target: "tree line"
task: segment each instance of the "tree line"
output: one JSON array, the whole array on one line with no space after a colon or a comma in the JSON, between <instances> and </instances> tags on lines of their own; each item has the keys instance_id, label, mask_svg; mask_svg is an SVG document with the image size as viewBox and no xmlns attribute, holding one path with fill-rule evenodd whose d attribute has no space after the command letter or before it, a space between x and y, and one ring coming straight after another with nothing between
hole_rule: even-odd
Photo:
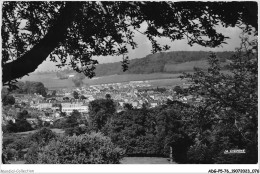
<instances>
[{"instance_id":1,"label":"tree line","mask_svg":"<svg viewBox=\"0 0 260 174\"><path fill-rule=\"evenodd\" d=\"M36 94L41 95L46 98L48 89L46 88L42 82L38 82L28 81L22 82L24 81L18 81L13 87L13 89L11 89L11 94L12 93L23 94ZM4 92L3 90L2 93L6 94L10 93L10 92L7 91L6 88L3 88Z\"/></svg>"}]
</instances>

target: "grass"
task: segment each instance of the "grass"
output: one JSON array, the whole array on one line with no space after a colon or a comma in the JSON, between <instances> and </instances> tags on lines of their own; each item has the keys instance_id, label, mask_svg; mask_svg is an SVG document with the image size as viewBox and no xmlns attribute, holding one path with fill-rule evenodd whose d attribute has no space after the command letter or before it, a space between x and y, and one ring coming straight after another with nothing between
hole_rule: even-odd
<instances>
[{"instance_id":1,"label":"grass","mask_svg":"<svg viewBox=\"0 0 260 174\"><path fill-rule=\"evenodd\" d=\"M25 164L25 161L23 160L14 161L16 160L9 160L11 161L7 161L11 164Z\"/></svg>"},{"instance_id":2,"label":"grass","mask_svg":"<svg viewBox=\"0 0 260 174\"><path fill-rule=\"evenodd\" d=\"M34 133L40 129L38 129L36 130L28 131L24 132L12 133L12 135L16 135L17 137L17 135L22 136L27 136ZM54 128L56 129L51 129L54 133L61 134L63 134L65 131L62 129L58 129Z\"/></svg>"},{"instance_id":3,"label":"grass","mask_svg":"<svg viewBox=\"0 0 260 174\"><path fill-rule=\"evenodd\" d=\"M164 73L141 74L126 74L116 75L118 74L112 75L99 77L95 77L91 79L85 78L83 82L86 85L94 85L110 83L119 83L133 81L140 81L149 80L153 86L170 86L179 85L184 82L180 80L179 77L181 75L180 72L193 72L195 67L197 67L205 69L209 67L208 60L199 60L197 61L192 61L181 63L175 64L177 63L171 62L167 63L164 67ZM56 72L47 72L42 74L37 74L33 73L28 76L23 77L21 80L24 81L38 81L43 83L48 89L67 88L75 88L74 84L71 78L61 80L56 77ZM223 65L227 63L221 63ZM74 72L69 74L75 74Z\"/></svg>"},{"instance_id":4,"label":"grass","mask_svg":"<svg viewBox=\"0 0 260 174\"><path fill-rule=\"evenodd\" d=\"M92 79L85 78L83 82L87 85L95 85L109 83L119 83L133 81L138 81L151 80L151 84L155 86L175 85L176 84L181 83L180 79L178 78L180 74L162 73L155 73L151 74L134 74L114 75L100 77L96 77ZM46 74L30 74L30 76L26 76L21 79L23 81L38 81L43 83L45 87L49 89L66 88L75 88L74 84L70 78L61 80L56 78L56 73L48 73Z\"/></svg>"},{"instance_id":5,"label":"grass","mask_svg":"<svg viewBox=\"0 0 260 174\"><path fill-rule=\"evenodd\" d=\"M180 85L184 83L186 81L179 79L181 78L176 78L174 79L165 79L151 80L149 81L152 86L158 87L162 87L171 86Z\"/></svg>"},{"instance_id":6,"label":"grass","mask_svg":"<svg viewBox=\"0 0 260 174\"><path fill-rule=\"evenodd\" d=\"M165 69L166 72L172 72L193 71L194 67L202 68L205 69L209 67L209 65L207 61L208 60L200 60L198 61L192 61L176 64L169 64L165 65L164 69Z\"/></svg>"},{"instance_id":7,"label":"grass","mask_svg":"<svg viewBox=\"0 0 260 174\"><path fill-rule=\"evenodd\" d=\"M170 164L170 160L169 162L167 158L155 157L125 157L121 162L121 164Z\"/></svg>"}]
</instances>

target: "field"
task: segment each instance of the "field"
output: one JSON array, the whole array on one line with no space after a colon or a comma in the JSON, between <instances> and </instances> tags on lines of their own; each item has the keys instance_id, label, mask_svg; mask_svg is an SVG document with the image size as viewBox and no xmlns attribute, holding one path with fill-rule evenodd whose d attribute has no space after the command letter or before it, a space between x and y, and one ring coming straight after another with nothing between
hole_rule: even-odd
<instances>
[{"instance_id":1,"label":"field","mask_svg":"<svg viewBox=\"0 0 260 174\"><path fill-rule=\"evenodd\" d=\"M25 137L32 134L36 132L38 130L33 130L31 131L21 132L8 134L6 135L10 136L14 136ZM63 134L65 131L62 129L58 129L54 128L56 129L51 129L54 133L61 134Z\"/></svg>"},{"instance_id":2,"label":"field","mask_svg":"<svg viewBox=\"0 0 260 174\"><path fill-rule=\"evenodd\" d=\"M170 160L169 162L167 158L155 157L125 157L121 162L121 164L170 164Z\"/></svg>"},{"instance_id":3,"label":"field","mask_svg":"<svg viewBox=\"0 0 260 174\"><path fill-rule=\"evenodd\" d=\"M101 77L95 77L91 79L85 78L83 82L84 82L85 85L94 85L110 83L126 82L133 81L141 81L148 80L154 86L169 86L176 85L184 82L179 78L178 78L181 74L159 73L155 73L153 74L133 74L117 75L113 75ZM56 73L47 73L45 74L31 74L30 76L26 76L21 79L23 81L35 81L42 82L48 89L63 88L71 88L75 87L73 83L71 78L61 80L56 77Z\"/></svg>"},{"instance_id":4,"label":"field","mask_svg":"<svg viewBox=\"0 0 260 174\"><path fill-rule=\"evenodd\" d=\"M207 61L208 60L201 60L197 61L191 61L178 64L166 64L164 68L165 71L168 72L174 72L193 71L194 67L202 68L204 69L209 67L209 65Z\"/></svg>"},{"instance_id":5,"label":"field","mask_svg":"<svg viewBox=\"0 0 260 174\"><path fill-rule=\"evenodd\" d=\"M124 82L135 81L142 81L146 80L150 81L152 85L156 87L167 86L171 86L178 85L184 82L179 78L181 72L192 72L194 67L207 68L208 64L206 60L201 60L197 61L191 61L183 63L175 64L177 63L169 63L165 65L164 69L164 73L139 74L123 74L117 75L119 74L97 77L90 79L86 77L83 81L85 85L96 85L100 84ZM21 80L24 81L38 81L43 83L48 89L67 88L75 88L74 84L71 78L65 79L58 79L55 72L48 72L50 73L38 74L33 73L28 76L23 77ZM74 74L74 72L69 75Z\"/></svg>"}]
</instances>

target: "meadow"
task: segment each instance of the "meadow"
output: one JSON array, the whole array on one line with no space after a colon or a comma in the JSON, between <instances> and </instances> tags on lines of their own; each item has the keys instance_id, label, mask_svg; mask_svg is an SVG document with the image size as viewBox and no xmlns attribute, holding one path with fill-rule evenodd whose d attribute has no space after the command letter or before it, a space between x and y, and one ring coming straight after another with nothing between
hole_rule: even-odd
<instances>
[{"instance_id":1,"label":"meadow","mask_svg":"<svg viewBox=\"0 0 260 174\"><path fill-rule=\"evenodd\" d=\"M170 162L167 158L157 157L125 157L121 160L121 164L170 164Z\"/></svg>"},{"instance_id":2,"label":"meadow","mask_svg":"<svg viewBox=\"0 0 260 174\"><path fill-rule=\"evenodd\" d=\"M200 68L205 69L209 67L209 65L207 61L208 60L200 60L196 61L190 61L182 63L176 64L177 63L170 64L166 64L164 67L164 71L167 72L181 72L185 71L185 72L189 71L193 71L194 69L194 67L196 67Z\"/></svg>"},{"instance_id":3,"label":"meadow","mask_svg":"<svg viewBox=\"0 0 260 174\"><path fill-rule=\"evenodd\" d=\"M204 69L208 67L208 63L207 60L197 60L195 61L189 61L181 63L172 62L168 62L164 67L164 71L157 73L130 74L132 72L128 72L129 74L119 74L100 76L95 76L94 78L90 79L86 77L83 81L85 85L95 85L113 83L119 83L133 81L145 81L145 80L149 81L152 86L157 87L173 86L182 84L184 82L179 77L182 72L193 72L195 67L203 68ZM48 72L40 74L33 73L28 76L23 77L21 80L24 81L38 81L43 83L48 89L67 88L74 88L75 86L71 78L65 79L60 79L56 77L56 72ZM121 68L121 64L115 64L117 68ZM108 67L108 64L102 64L103 68ZM72 72L74 73L69 73L69 75L76 74L76 72Z\"/></svg>"},{"instance_id":4,"label":"meadow","mask_svg":"<svg viewBox=\"0 0 260 174\"><path fill-rule=\"evenodd\" d=\"M114 75L99 77L95 77L91 79L85 77L84 81L83 81L85 85L94 85L110 83L116 83L134 81L142 81L147 80L151 83L150 84L156 87L177 85L183 83L179 77L182 74L161 73L154 73L152 74L130 74L118 75ZM28 76L23 77L21 80L24 81L35 81L42 82L47 89L68 88L73 88L75 87L73 82L71 78L65 79L58 79L55 72L51 73L39 74L31 74Z\"/></svg>"}]
</instances>

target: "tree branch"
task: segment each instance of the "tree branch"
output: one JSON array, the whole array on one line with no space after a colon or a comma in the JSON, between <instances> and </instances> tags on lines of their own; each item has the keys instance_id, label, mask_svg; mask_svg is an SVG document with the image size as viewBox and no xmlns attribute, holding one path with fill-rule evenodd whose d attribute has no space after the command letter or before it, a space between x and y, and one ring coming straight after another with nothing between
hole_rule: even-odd
<instances>
[{"instance_id":1,"label":"tree branch","mask_svg":"<svg viewBox=\"0 0 260 174\"><path fill-rule=\"evenodd\" d=\"M28 52L24 55L16 60L6 64L2 65L3 67L3 77L2 82L5 83L15 79L20 78L29 73L33 72L48 56L58 45L59 43L63 41L65 37L67 32L67 28L70 26L73 21L76 14L80 7L80 3L76 2L67 2L64 8L62 9L61 10L60 15L57 19L55 24L51 27L45 37Z\"/></svg>"}]
</instances>

